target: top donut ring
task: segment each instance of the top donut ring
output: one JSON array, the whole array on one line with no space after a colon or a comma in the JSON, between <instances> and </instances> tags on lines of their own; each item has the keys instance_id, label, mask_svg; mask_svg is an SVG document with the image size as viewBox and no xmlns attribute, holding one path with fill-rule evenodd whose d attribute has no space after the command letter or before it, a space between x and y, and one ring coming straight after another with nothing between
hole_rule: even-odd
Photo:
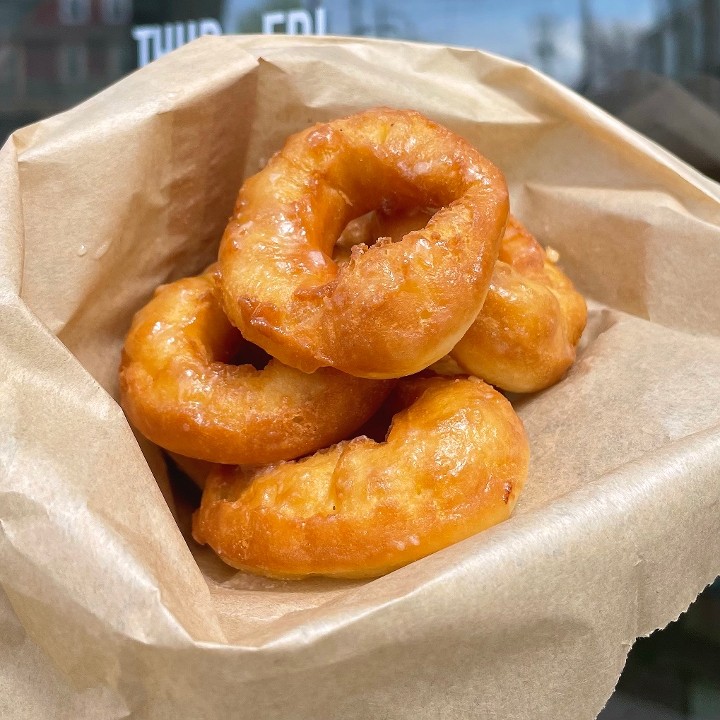
<instances>
[{"instance_id":1,"label":"top donut ring","mask_svg":"<svg viewBox=\"0 0 720 720\"><path fill-rule=\"evenodd\" d=\"M308 372L328 365L356 376L375 378L401 377L422 370L449 352L476 318L485 298L508 214L508 191L502 172L466 141L416 112L376 109L310 128L291 137L261 172L245 181L220 246L221 289L225 311L244 336L286 364ZM399 242L354 247L350 262L339 268L331 259L336 240L349 221L379 207L392 210L411 207L440 207L423 229L410 232Z\"/></svg>"}]
</instances>

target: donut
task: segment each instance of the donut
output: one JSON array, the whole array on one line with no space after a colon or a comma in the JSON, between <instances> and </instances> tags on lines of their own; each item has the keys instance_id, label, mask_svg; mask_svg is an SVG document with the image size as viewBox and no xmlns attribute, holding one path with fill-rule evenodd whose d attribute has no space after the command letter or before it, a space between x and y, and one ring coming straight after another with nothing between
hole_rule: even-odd
<instances>
[{"instance_id":1,"label":"donut","mask_svg":"<svg viewBox=\"0 0 720 720\"><path fill-rule=\"evenodd\" d=\"M583 297L531 234L514 218L510 218L502 243L499 258L494 270L490 289L481 313L450 354L463 370L507 391L526 393L542 390L558 382L574 362L578 343L587 321L587 307Z\"/></svg>"},{"instance_id":2,"label":"donut","mask_svg":"<svg viewBox=\"0 0 720 720\"><path fill-rule=\"evenodd\" d=\"M295 458L348 437L376 411L392 388L393 382L352 377L327 367L309 375L272 359L261 371L250 364L234 364L254 350L227 319L218 300L216 267L199 276L186 278L158 288L150 302L135 315L123 349L120 371L120 402L130 422L149 439L167 450L197 459L223 463L266 463Z\"/></svg>"},{"instance_id":3,"label":"donut","mask_svg":"<svg viewBox=\"0 0 720 720\"><path fill-rule=\"evenodd\" d=\"M227 315L244 336L286 364L308 372L326 366L369 379L407 376L426 367L451 350L477 316L485 297L508 214L507 187L502 173L465 140L416 112L379 108L311 127L294 135L265 167L244 183L219 248L222 300ZM378 207L394 209L421 206L440 208L422 229L407 234L399 243L356 247L349 262L340 267L331 259L335 242L348 221Z\"/></svg>"},{"instance_id":4,"label":"donut","mask_svg":"<svg viewBox=\"0 0 720 720\"><path fill-rule=\"evenodd\" d=\"M199 510L193 516L193 535L200 544L207 544L229 565L248 572L281 578L298 578L313 575L354 578L379 576L443 548L508 518L527 477L529 450L524 428L509 402L496 390L476 378L411 378L400 380L390 400L398 408L384 443L361 437L345 441L300 460L259 468L216 466L208 476Z\"/></svg>"},{"instance_id":5,"label":"donut","mask_svg":"<svg viewBox=\"0 0 720 720\"><path fill-rule=\"evenodd\" d=\"M585 326L587 315L586 301L533 236L516 218L510 214L485 302L478 317L450 353L431 367L436 373L454 375L462 372L475 375L504 390L515 392L535 392L546 388L560 380L575 360L576 348ZM377 237L382 242L396 242L415 228L422 227L432 211L415 209L410 211L393 213L374 212L350 223L341 236L337 256L338 263L348 262L353 244L372 243Z\"/></svg>"}]
</instances>

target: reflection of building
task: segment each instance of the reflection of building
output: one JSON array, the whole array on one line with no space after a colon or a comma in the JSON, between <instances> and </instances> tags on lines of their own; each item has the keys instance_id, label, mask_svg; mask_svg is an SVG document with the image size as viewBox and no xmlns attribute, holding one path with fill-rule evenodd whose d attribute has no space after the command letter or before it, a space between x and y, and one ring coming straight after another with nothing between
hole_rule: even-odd
<instances>
[{"instance_id":1,"label":"reflection of building","mask_svg":"<svg viewBox=\"0 0 720 720\"><path fill-rule=\"evenodd\" d=\"M662 0L657 2L655 21L646 29L612 39L608 29L599 27L592 15L589 0L581 0L584 54L583 81L579 89L593 101L712 177L720 179L720 151L717 140L720 135L720 4L715 0Z\"/></svg>"},{"instance_id":2,"label":"reflection of building","mask_svg":"<svg viewBox=\"0 0 720 720\"><path fill-rule=\"evenodd\" d=\"M360 36L399 38L410 40L417 38L417 30L412 22L411 15L405 12L400 3L389 3L382 0L349 0L348 9L350 21L350 34Z\"/></svg>"},{"instance_id":3,"label":"reflection of building","mask_svg":"<svg viewBox=\"0 0 720 720\"><path fill-rule=\"evenodd\" d=\"M583 92L602 91L617 84L617 78L626 70L632 68L670 77L684 84L694 75L720 75L720 3L716 0L657 0L655 22L645 30L630 32L620 24L610 27L600 25L593 16L590 0L580 0L584 63L584 70L580 87Z\"/></svg>"},{"instance_id":4,"label":"reflection of building","mask_svg":"<svg viewBox=\"0 0 720 720\"><path fill-rule=\"evenodd\" d=\"M134 50L128 31L132 18L132 0L14 0L0 1L0 93L2 114L0 132L1 139L13 128L56 112L80 101L123 75L133 67Z\"/></svg>"},{"instance_id":5,"label":"reflection of building","mask_svg":"<svg viewBox=\"0 0 720 720\"><path fill-rule=\"evenodd\" d=\"M637 66L641 69L668 76L682 81L691 75L700 74L720 75L720 4L715 0L662 0L658 4L658 17L656 23L639 38Z\"/></svg>"},{"instance_id":6,"label":"reflection of building","mask_svg":"<svg viewBox=\"0 0 720 720\"><path fill-rule=\"evenodd\" d=\"M589 0L581 0L580 5L581 27L583 51L583 68L577 89L584 94L590 94L611 87L625 70L633 66L634 60L633 46L634 39L628 29L618 21L610 27L599 24L594 17Z\"/></svg>"}]
</instances>

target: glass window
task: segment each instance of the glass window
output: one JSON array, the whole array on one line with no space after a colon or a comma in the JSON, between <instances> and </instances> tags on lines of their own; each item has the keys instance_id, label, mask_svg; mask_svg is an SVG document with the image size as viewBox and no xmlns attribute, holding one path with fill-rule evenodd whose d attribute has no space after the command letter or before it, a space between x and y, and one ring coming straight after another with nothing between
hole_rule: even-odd
<instances>
[{"instance_id":1,"label":"glass window","mask_svg":"<svg viewBox=\"0 0 720 720\"><path fill-rule=\"evenodd\" d=\"M8 92L14 94L15 87L19 70L19 54L17 48L11 45L8 45L4 47L0 47L0 89L4 93Z\"/></svg>"},{"instance_id":2,"label":"glass window","mask_svg":"<svg viewBox=\"0 0 720 720\"><path fill-rule=\"evenodd\" d=\"M58 18L61 23L65 25L78 25L87 24L91 18L91 4L90 0L59 0L58 5Z\"/></svg>"},{"instance_id":3,"label":"glass window","mask_svg":"<svg viewBox=\"0 0 720 720\"><path fill-rule=\"evenodd\" d=\"M129 23L132 18L132 4L131 0L102 0L101 13L102 11L102 20L105 24L114 25Z\"/></svg>"},{"instance_id":4,"label":"glass window","mask_svg":"<svg viewBox=\"0 0 720 720\"><path fill-rule=\"evenodd\" d=\"M58 60L59 78L62 83L68 85L75 85L84 83L87 79L88 73L88 54L86 45L82 44L62 44L59 48L59 56Z\"/></svg>"}]
</instances>

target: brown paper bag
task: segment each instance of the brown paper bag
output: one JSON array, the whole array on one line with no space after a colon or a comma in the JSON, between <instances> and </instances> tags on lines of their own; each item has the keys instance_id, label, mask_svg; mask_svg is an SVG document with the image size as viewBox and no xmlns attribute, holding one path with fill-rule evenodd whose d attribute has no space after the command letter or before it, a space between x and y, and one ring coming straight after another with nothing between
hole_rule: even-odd
<instances>
[{"instance_id":1,"label":"brown paper bag","mask_svg":"<svg viewBox=\"0 0 720 720\"><path fill-rule=\"evenodd\" d=\"M720 571L720 291L720 192L716 185L561 86L516 63L468 50L354 39L270 37L204 38L139 71L79 107L15 133L0 153L0 717L18 718L544 718L576 720L595 717L609 697L634 639L674 620ZM188 538L188 506L179 494L170 504L164 466L159 451L143 442L144 455L115 400L119 349L132 316L159 283L198 271L212 259L239 185L296 129L375 105L415 108L465 136L506 171L514 211L538 237L560 251L562 266L591 300L590 320L576 364L564 381L547 391L515 401L532 443L529 483L512 520L389 575L371 582L277 582L236 573Z\"/></svg>"}]
</instances>

